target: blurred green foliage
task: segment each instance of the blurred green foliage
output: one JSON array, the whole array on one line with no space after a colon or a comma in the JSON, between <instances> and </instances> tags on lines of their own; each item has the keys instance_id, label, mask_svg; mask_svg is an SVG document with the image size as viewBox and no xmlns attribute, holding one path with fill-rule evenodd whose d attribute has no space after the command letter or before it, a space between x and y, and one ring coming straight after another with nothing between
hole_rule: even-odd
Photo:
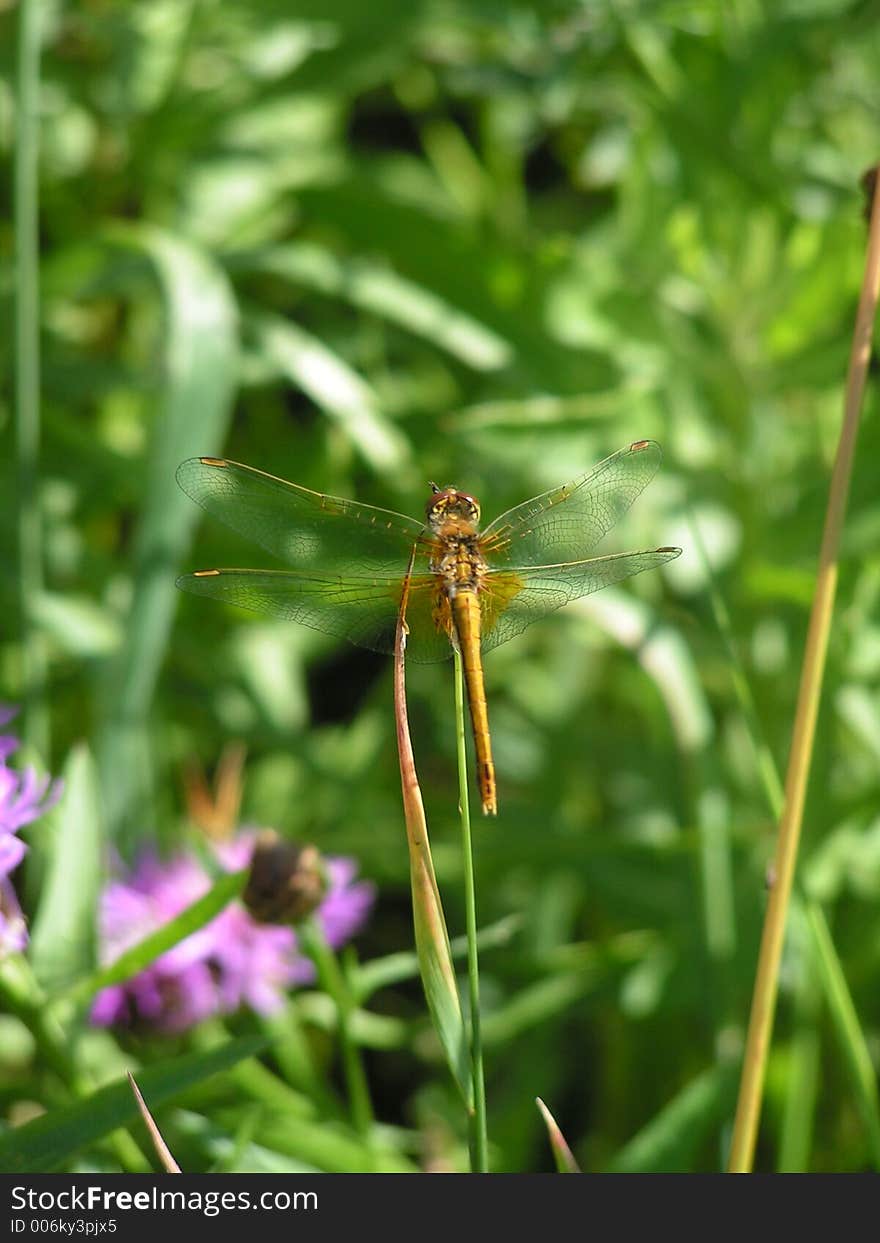
<instances>
[{"instance_id":1,"label":"blurred green foliage","mask_svg":"<svg viewBox=\"0 0 880 1243\"><path fill-rule=\"evenodd\" d=\"M244 819L358 858L381 898L357 952L362 961L411 949L412 935L388 662L306 631L175 595L175 573L205 565L267 564L175 490L174 465L191 453L229 456L311 487L420 515L430 479L455 482L481 498L487 519L643 436L662 441L665 467L603 550L682 544L680 561L566 610L490 655L485 669L500 788L499 822L475 824L481 924L517 914L519 929L482 954L489 1125L496 1170L552 1170L552 1157L533 1098L545 1099L583 1168L716 1170L724 1162L774 823L754 751L758 740L784 768L865 237L857 178L877 156L880 35L873 6L848 0L545 3L225 0L84 1L46 8L41 92L42 510L46 587L33 621L48 646L53 772L83 738L98 759L81 807L98 781L106 829L122 846L184 834L180 773L192 757L211 767L230 738L248 744ZM315 1116L267 1090L253 1061L158 1115L183 1169L400 1168L461 1166L464 1127L410 966L364 995L359 1028L382 1134L372 1155L324 1111L321 1081L334 1073L324 997L301 994L267 1066ZM876 399L870 387L850 503L838 605L805 826L801 882L822 904L874 1062L880 1031L880 799L880 511ZM796 920L787 953L757 1168L859 1169L872 1165L870 1141L806 932ZM462 928L451 666L409 669L410 722L451 934ZM11 400L2 402L0 683L6 700L22 699ZM12 1019L0 1023L0 1091L5 1102L54 1100ZM755 707L759 740L736 695L735 668L715 621L691 522L698 523ZM16 11L0 12L0 141L11 151ZM12 315L12 232L0 219L3 306ZM126 1053L149 1063L183 1050L131 1035ZM103 1034L82 1049L106 1073L122 1064ZM294 1016L319 1063L317 1080L301 1072ZM35 825L31 878L50 848ZM245 1014L228 1026L241 1036L261 1025ZM0 368L11 374L10 339L3 335Z\"/></svg>"}]
</instances>

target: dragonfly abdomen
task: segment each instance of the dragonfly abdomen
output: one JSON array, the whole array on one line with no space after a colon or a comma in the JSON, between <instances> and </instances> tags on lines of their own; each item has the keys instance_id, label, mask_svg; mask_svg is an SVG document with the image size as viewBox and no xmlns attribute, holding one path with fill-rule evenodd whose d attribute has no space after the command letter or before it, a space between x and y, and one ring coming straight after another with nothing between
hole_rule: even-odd
<instances>
[{"instance_id":1,"label":"dragonfly abdomen","mask_svg":"<svg viewBox=\"0 0 880 1243\"><path fill-rule=\"evenodd\" d=\"M478 784L483 811L488 815L497 814L497 795L494 764L492 756L480 645L480 604L476 591L472 588L456 591L451 602L456 634L461 652L469 707L476 751Z\"/></svg>"}]
</instances>

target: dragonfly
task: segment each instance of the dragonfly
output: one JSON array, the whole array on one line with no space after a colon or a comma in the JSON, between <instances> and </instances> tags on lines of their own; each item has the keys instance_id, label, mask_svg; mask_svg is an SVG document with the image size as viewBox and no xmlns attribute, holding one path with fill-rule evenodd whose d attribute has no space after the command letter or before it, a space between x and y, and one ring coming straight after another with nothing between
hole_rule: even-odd
<instances>
[{"instance_id":1,"label":"dragonfly","mask_svg":"<svg viewBox=\"0 0 880 1243\"><path fill-rule=\"evenodd\" d=\"M443 660L456 648L461 656L476 753L478 787L484 814L497 814L497 790L481 657L564 605L678 557L682 549L670 547L586 558L587 554L629 508L659 469L662 453L656 441L639 440L613 454L582 476L511 508L481 529L479 500L455 487L432 485L423 520L318 492L224 458L196 457L181 463L176 476L183 491L213 516L290 567L283 569L206 569L181 576L176 583L183 590L269 616L295 622L377 652L392 653L406 583L407 658L420 663Z\"/></svg>"}]
</instances>

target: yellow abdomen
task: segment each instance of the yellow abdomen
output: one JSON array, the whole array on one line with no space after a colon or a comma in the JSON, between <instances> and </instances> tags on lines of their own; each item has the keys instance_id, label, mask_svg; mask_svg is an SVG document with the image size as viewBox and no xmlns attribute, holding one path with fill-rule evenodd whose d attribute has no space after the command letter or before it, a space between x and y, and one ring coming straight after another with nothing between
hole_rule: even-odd
<instances>
[{"instance_id":1,"label":"yellow abdomen","mask_svg":"<svg viewBox=\"0 0 880 1243\"><path fill-rule=\"evenodd\" d=\"M465 681L476 750L478 785L484 814L497 814L497 795L480 648L481 634L480 604L476 593L472 590L458 590L452 597L452 613L463 662Z\"/></svg>"}]
</instances>

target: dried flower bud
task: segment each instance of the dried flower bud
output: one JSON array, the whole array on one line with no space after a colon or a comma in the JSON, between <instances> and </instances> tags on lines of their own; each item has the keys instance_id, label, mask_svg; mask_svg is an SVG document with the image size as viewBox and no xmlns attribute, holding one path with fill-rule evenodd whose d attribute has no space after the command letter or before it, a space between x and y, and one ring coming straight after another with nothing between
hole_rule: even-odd
<instances>
[{"instance_id":1,"label":"dried flower bud","mask_svg":"<svg viewBox=\"0 0 880 1243\"><path fill-rule=\"evenodd\" d=\"M327 879L318 847L285 841L273 830L267 829L259 834L252 855L248 880L242 898L244 905L253 918L265 923L294 924L303 919L319 906L327 891Z\"/></svg>"}]
</instances>

